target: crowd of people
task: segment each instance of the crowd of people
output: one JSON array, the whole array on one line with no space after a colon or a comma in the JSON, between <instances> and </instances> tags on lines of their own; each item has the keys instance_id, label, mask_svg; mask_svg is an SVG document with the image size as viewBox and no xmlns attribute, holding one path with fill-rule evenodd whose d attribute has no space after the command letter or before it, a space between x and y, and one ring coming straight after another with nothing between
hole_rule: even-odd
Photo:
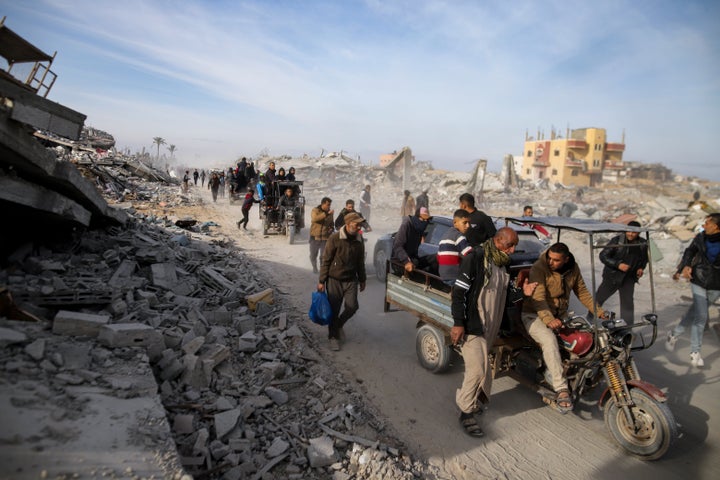
<instances>
[{"instance_id":1,"label":"crowd of people","mask_svg":"<svg viewBox=\"0 0 720 480\"><path fill-rule=\"evenodd\" d=\"M449 339L463 354L465 369L462 383L456 392L456 404L460 412L460 424L466 434L476 437L484 435L477 418L491 394L492 376L488 354L499 331L506 303L522 301L521 323L529 336L540 346L546 371L546 380L557 396L551 406L563 414L574 408L563 369L558 336L568 312L571 292L591 312L607 319L602 306L615 292L619 294L621 317L629 325L634 324L634 288L643 276L648 260L648 245L637 231L628 231L614 237L599 254L603 266L602 281L594 295L587 287L574 256L566 244L558 242L551 244L532 265L525 280L510 291L509 263L518 241L518 232L508 227L497 229L491 218L476 207L474 196L466 192L458 198L458 207L453 214L453 225L439 241L437 255L420 256L419 252L431 218L428 192L427 188L415 199L407 189L403 193L400 225L393 239L391 261L398 274L411 275L418 270L432 272L440 278L450 294L453 322ZM370 232L371 186L366 184L359 194L359 210L352 198L346 200L341 211L335 216L331 197L323 197L310 213L309 254L313 273L318 274L317 290L326 292L334 316L327 330L330 349L337 352L345 338L343 327L359 308L358 295L366 286L364 231ZM700 352L709 306L720 297L720 214L711 214L706 219L703 232L697 235L685 251L674 278L687 278L691 283L693 304L674 329L669 332L664 345L672 351L679 336L689 327L691 347L690 363L698 368L704 365ZM279 180L295 180L295 171L292 167L286 172L271 162L265 172L257 174L253 163L243 159L226 174L232 177L231 192L245 192L240 224L246 229L249 209L267 195L267 185ZM213 172L208 182L215 198L222 173ZM203 186L206 174L195 171L192 177L186 172L184 184L200 179ZM549 232L536 224L528 223L540 236L551 237ZM294 192L289 187L280 202L292 202ZM529 220L533 215L532 206L524 206L523 215ZM640 228L640 223L632 221L627 225Z\"/></svg>"}]
</instances>

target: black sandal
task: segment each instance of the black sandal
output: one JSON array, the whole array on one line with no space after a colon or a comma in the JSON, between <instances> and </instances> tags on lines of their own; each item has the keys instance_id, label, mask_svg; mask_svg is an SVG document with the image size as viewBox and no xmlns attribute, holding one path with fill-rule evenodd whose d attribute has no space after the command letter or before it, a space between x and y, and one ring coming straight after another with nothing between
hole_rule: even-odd
<instances>
[{"instance_id":1,"label":"black sandal","mask_svg":"<svg viewBox=\"0 0 720 480\"><path fill-rule=\"evenodd\" d=\"M467 435L474 437L481 437L485 434L480 427L472 413L461 413L459 421L464 430Z\"/></svg>"}]
</instances>

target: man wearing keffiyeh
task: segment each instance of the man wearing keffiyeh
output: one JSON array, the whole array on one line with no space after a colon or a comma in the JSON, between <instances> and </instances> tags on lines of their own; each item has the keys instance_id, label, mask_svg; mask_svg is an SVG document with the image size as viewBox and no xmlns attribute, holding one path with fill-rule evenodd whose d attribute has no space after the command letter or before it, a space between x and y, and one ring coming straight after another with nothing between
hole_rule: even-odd
<instances>
[{"instance_id":1,"label":"man wearing keffiyeh","mask_svg":"<svg viewBox=\"0 0 720 480\"><path fill-rule=\"evenodd\" d=\"M460 344L465 366L465 371L462 386L456 391L456 403L461 412L460 423L467 434L479 438L483 433L475 418L474 414L483 412L480 404L489 402L492 380L492 372L489 364L488 353L498 333L503 316L510 279L508 268L510 256L514 251L518 241L517 233L508 226L497 231L494 236L463 257L460 267L460 272L452 291L452 315L455 323L451 330L451 340L454 345ZM530 296L536 284L525 284L524 293Z\"/></svg>"}]
</instances>

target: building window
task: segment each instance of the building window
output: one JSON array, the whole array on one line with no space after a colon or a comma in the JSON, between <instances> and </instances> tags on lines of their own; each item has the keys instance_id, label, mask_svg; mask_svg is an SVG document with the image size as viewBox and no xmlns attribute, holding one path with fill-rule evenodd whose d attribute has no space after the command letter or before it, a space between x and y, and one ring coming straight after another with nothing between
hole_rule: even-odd
<instances>
[{"instance_id":1,"label":"building window","mask_svg":"<svg viewBox=\"0 0 720 480\"><path fill-rule=\"evenodd\" d=\"M527 152L527 157L531 157L532 156L532 152L533 151L529 150Z\"/></svg>"},{"instance_id":2,"label":"building window","mask_svg":"<svg viewBox=\"0 0 720 480\"><path fill-rule=\"evenodd\" d=\"M599 167L600 163L600 161L596 159L594 160L593 161L593 167Z\"/></svg>"},{"instance_id":3,"label":"building window","mask_svg":"<svg viewBox=\"0 0 720 480\"><path fill-rule=\"evenodd\" d=\"M576 169L572 169L571 172L571 176L575 177L578 176L578 170Z\"/></svg>"},{"instance_id":4,"label":"building window","mask_svg":"<svg viewBox=\"0 0 720 480\"><path fill-rule=\"evenodd\" d=\"M530 175L531 171L529 168L527 169L526 170L526 175Z\"/></svg>"},{"instance_id":5,"label":"building window","mask_svg":"<svg viewBox=\"0 0 720 480\"><path fill-rule=\"evenodd\" d=\"M554 156L556 156L556 157L560 155L560 151L556 149L555 151L554 149Z\"/></svg>"},{"instance_id":6,"label":"building window","mask_svg":"<svg viewBox=\"0 0 720 480\"><path fill-rule=\"evenodd\" d=\"M557 169L552 169L552 176L557 176Z\"/></svg>"}]
</instances>

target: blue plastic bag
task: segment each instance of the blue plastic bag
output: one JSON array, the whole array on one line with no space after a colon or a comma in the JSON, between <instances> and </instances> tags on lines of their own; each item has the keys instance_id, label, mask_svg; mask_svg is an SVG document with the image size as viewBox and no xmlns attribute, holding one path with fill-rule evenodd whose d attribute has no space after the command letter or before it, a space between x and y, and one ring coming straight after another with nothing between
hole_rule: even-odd
<instances>
[{"instance_id":1,"label":"blue plastic bag","mask_svg":"<svg viewBox=\"0 0 720 480\"><path fill-rule=\"evenodd\" d=\"M311 320L315 323L325 326L330 324L332 317L332 310L326 292L316 291L312 293L312 302L308 314Z\"/></svg>"}]
</instances>

